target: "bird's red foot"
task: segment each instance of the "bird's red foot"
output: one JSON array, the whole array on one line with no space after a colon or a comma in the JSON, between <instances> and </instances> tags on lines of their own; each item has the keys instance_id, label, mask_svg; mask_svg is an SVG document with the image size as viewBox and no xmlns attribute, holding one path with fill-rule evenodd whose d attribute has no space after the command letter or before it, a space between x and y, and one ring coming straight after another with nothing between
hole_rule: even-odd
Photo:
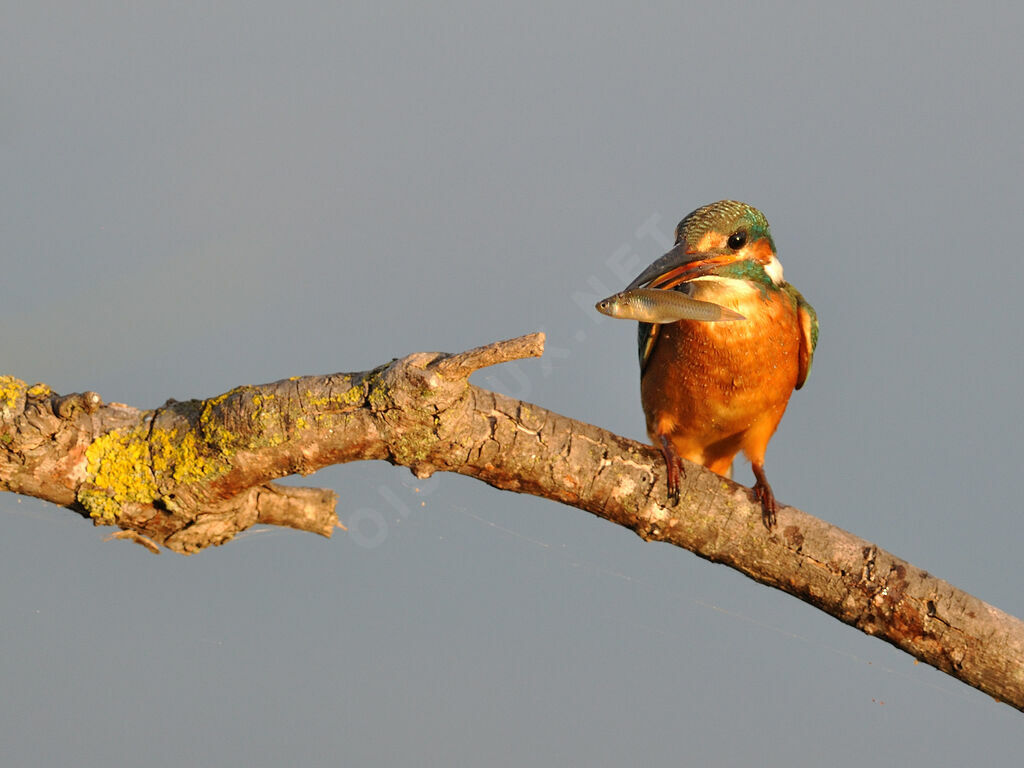
<instances>
[{"instance_id":1,"label":"bird's red foot","mask_svg":"<svg viewBox=\"0 0 1024 768\"><path fill-rule=\"evenodd\" d=\"M756 481L752 489L762 508L762 522L768 530L772 529L776 523L777 501L763 471L763 466L752 462L752 467Z\"/></svg>"},{"instance_id":2,"label":"bird's red foot","mask_svg":"<svg viewBox=\"0 0 1024 768\"><path fill-rule=\"evenodd\" d=\"M683 471L681 460L670 440L666 435L659 435L660 445L666 464L667 474L667 496L673 505L677 505L679 500L679 479Z\"/></svg>"}]
</instances>

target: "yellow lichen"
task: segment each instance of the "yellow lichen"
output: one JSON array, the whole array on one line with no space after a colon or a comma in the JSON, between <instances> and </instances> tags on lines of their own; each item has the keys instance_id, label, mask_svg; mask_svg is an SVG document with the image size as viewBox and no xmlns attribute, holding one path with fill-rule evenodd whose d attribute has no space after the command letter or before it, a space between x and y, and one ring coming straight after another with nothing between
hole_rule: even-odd
<instances>
[{"instance_id":1,"label":"yellow lichen","mask_svg":"<svg viewBox=\"0 0 1024 768\"><path fill-rule=\"evenodd\" d=\"M357 406L363 402L365 395L363 386L361 385L352 386L339 396L336 397L336 400L345 405Z\"/></svg>"},{"instance_id":2,"label":"yellow lichen","mask_svg":"<svg viewBox=\"0 0 1024 768\"><path fill-rule=\"evenodd\" d=\"M273 393L262 393L258 387L242 386L205 401L199 418L202 437L219 452L229 456L239 450L280 445L289 437L285 428L282 409L277 403L277 395ZM221 410L229 397L243 402L249 397L249 407L236 409L241 413L248 413L250 425L241 431L234 431L227 426L230 422L230 409L227 414Z\"/></svg>"},{"instance_id":3,"label":"yellow lichen","mask_svg":"<svg viewBox=\"0 0 1024 768\"><path fill-rule=\"evenodd\" d=\"M150 447L153 471L159 476L170 475L176 483L187 484L199 481L220 472L222 465L218 462L201 454L198 449L197 438L193 432L188 432L178 440L178 430L155 429L150 437Z\"/></svg>"},{"instance_id":4,"label":"yellow lichen","mask_svg":"<svg viewBox=\"0 0 1024 768\"><path fill-rule=\"evenodd\" d=\"M172 476L177 483L192 483L221 472L224 468L221 463L203 456L198 452L198 445L195 435L190 432L182 439L177 448L177 460L174 465Z\"/></svg>"},{"instance_id":5,"label":"yellow lichen","mask_svg":"<svg viewBox=\"0 0 1024 768\"><path fill-rule=\"evenodd\" d=\"M237 449L241 442L241 437L223 426L223 421L216 417L217 409L232 395L246 391L248 387L238 387L220 395L209 399L204 402L200 418L200 426L205 440L210 444L226 455L232 455Z\"/></svg>"},{"instance_id":6,"label":"yellow lichen","mask_svg":"<svg viewBox=\"0 0 1024 768\"><path fill-rule=\"evenodd\" d=\"M12 376L6 375L0 375L0 405L5 409L13 409L16 405L19 399L24 396L26 390L26 386L25 382Z\"/></svg>"},{"instance_id":7,"label":"yellow lichen","mask_svg":"<svg viewBox=\"0 0 1024 768\"><path fill-rule=\"evenodd\" d=\"M323 395L310 389L305 390L303 397L305 403L311 408L324 409L339 407L343 410L348 410L353 407L360 406L363 402L365 395L362 383L351 386L351 376L344 376L339 383L343 385L350 385L342 392L329 395Z\"/></svg>"},{"instance_id":8,"label":"yellow lichen","mask_svg":"<svg viewBox=\"0 0 1024 768\"><path fill-rule=\"evenodd\" d=\"M194 483L219 473L224 465L201 454L195 433L189 432L179 439L178 430L154 429L151 433L141 427L129 430L115 430L94 440L86 451L88 481L79 492L78 499L93 518L102 523L111 524L116 521L123 505L127 503L149 504L160 498L160 486Z\"/></svg>"},{"instance_id":9,"label":"yellow lichen","mask_svg":"<svg viewBox=\"0 0 1024 768\"><path fill-rule=\"evenodd\" d=\"M141 503L151 503L157 496L157 488L151 467L149 445L140 429L127 431L115 430L94 440L86 451L87 471L90 483L79 492L78 499L93 518L102 523L110 524L116 521L123 504L130 502Z\"/></svg>"},{"instance_id":10,"label":"yellow lichen","mask_svg":"<svg viewBox=\"0 0 1024 768\"><path fill-rule=\"evenodd\" d=\"M52 392L51 388L47 384L40 382L29 387L26 394L30 397L37 398L41 398L49 396Z\"/></svg>"}]
</instances>

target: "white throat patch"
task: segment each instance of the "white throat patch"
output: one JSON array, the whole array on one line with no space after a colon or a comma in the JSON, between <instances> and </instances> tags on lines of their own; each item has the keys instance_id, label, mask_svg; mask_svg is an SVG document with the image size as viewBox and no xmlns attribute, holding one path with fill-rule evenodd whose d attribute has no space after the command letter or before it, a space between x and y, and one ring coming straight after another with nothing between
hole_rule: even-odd
<instances>
[{"instance_id":1,"label":"white throat patch","mask_svg":"<svg viewBox=\"0 0 1024 768\"><path fill-rule=\"evenodd\" d=\"M780 285L784 282L783 271L783 267L776 257L773 255L769 261L763 265L765 271L775 285Z\"/></svg>"}]
</instances>

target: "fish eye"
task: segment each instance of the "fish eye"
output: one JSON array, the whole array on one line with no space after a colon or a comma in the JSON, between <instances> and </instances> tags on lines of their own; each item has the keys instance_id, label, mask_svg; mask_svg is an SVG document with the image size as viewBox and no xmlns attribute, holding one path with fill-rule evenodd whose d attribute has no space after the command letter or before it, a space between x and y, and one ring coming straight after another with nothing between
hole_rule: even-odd
<instances>
[{"instance_id":1,"label":"fish eye","mask_svg":"<svg viewBox=\"0 0 1024 768\"><path fill-rule=\"evenodd\" d=\"M746 244L747 240L747 233L743 230L738 230L729 237L727 243L728 247L732 250L738 250Z\"/></svg>"}]
</instances>

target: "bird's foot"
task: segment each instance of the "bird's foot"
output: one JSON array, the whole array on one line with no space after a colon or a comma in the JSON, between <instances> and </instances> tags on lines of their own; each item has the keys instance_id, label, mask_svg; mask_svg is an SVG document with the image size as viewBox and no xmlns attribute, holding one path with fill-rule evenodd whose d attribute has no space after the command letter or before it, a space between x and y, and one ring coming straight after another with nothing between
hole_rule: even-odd
<instances>
[{"instance_id":1,"label":"bird's foot","mask_svg":"<svg viewBox=\"0 0 1024 768\"><path fill-rule=\"evenodd\" d=\"M670 440L666 435L659 435L660 445L666 464L667 474L667 497L674 507L679 501L679 483L680 475L684 473L681 460Z\"/></svg>"},{"instance_id":2,"label":"bird's foot","mask_svg":"<svg viewBox=\"0 0 1024 768\"><path fill-rule=\"evenodd\" d=\"M762 466L752 463L752 467L756 480L752 489L762 508L762 522L769 531L775 526L776 522L777 503L772 490L766 478Z\"/></svg>"},{"instance_id":3,"label":"bird's foot","mask_svg":"<svg viewBox=\"0 0 1024 768\"><path fill-rule=\"evenodd\" d=\"M755 495L761 504L762 510L762 521L767 530L772 530L776 523L777 502L769 485L755 484L754 489Z\"/></svg>"}]
</instances>

